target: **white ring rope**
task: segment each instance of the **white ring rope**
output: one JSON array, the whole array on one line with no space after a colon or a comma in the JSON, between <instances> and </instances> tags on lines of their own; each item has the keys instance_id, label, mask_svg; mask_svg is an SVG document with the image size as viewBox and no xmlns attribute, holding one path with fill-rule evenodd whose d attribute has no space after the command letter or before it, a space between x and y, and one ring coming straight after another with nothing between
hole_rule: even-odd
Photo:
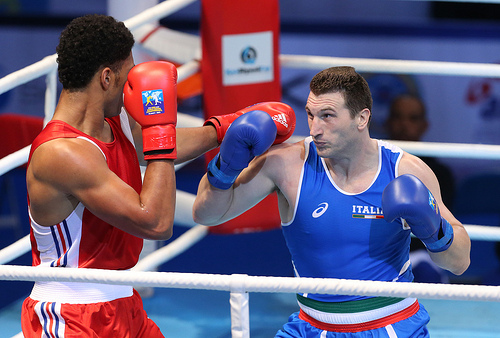
<instances>
[{"instance_id":1,"label":"white ring rope","mask_svg":"<svg viewBox=\"0 0 500 338\"><path fill-rule=\"evenodd\" d=\"M30 235L27 235L12 244L0 250L0 265L6 264L23 255L31 250Z\"/></svg>"},{"instance_id":2,"label":"white ring rope","mask_svg":"<svg viewBox=\"0 0 500 338\"><path fill-rule=\"evenodd\" d=\"M14 281L50 281L100 283L119 285L132 285L146 287L198 289L238 292L316 293L325 294L343 294L348 295L400 297L416 297L424 299L437 299L479 301L500 301L500 287L492 286L447 284L411 283L385 282L336 279L284 277L264 277L260 276L203 274L191 273L156 272L149 271L138 273L134 271L123 271L75 268L56 269L49 267L5 266L0 266L0 279Z\"/></svg>"},{"instance_id":3,"label":"white ring rope","mask_svg":"<svg viewBox=\"0 0 500 338\"><path fill-rule=\"evenodd\" d=\"M174 241L150 254L144 258L140 260L132 270L133 271L154 271L157 267L184 252L208 234L208 227L202 225L198 225L190 229L180 236Z\"/></svg>"},{"instance_id":4,"label":"white ring rope","mask_svg":"<svg viewBox=\"0 0 500 338\"><path fill-rule=\"evenodd\" d=\"M48 74L52 71L57 70L56 55L57 54L53 54L42 59L42 60L35 63L22 69L9 74L2 78L0 78L0 94L5 92L30 81L42 76Z\"/></svg>"},{"instance_id":5,"label":"white ring rope","mask_svg":"<svg viewBox=\"0 0 500 338\"><path fill-rule=\"evenodd\" d=\"M0 176L13 169L17 167L26 163L27 162L31 145L25 147L0 159Z\"/></svg>"},{"instance_id":6,"label":"white ring rope","mask_svg":"<svg viewBox=\"0 0 500 338\"><path fill-rule=\"evenodd\" d=\"M169 1L164 1L138 14L131 18L124 21L124 24L131 30L137 29L145 24L150 23L156 21L176 12L181 9L196 1L197 0L167 0Z\"/></svg>"},{"instance_id":7,"label":"white ring rope","mask_svg":"<svg viewBox=\"0 0 500 338\"><path fill-rule=\"evenodd\" d=\"M475 144L453 143L428 142L422 143L423 142L404 141L389 140L389 142L400 147L408 152L418 156L431 156L436 157L481 159L494 160L500 160L500 145Z\"/></svg>"},{"instance_id":8,"label":"white ring rope","mask_svg":"<svg viewBox=\"0 0 500 338\"><path fill-rule=\"evenodd\" d=\"M281 66L285 67L307 69L323 69L334 66L349 65L354 67L358 72L377 72L388 73L411 74L434 75L469 76L486 77L500 77L500 65L493 64L455 62L421 61L386 59L375 59L347 58L320 56L294 55L287 55L281 54L280 61Z\"/></svg>"},{"instance_id":9,"label":"white ring rope","mask_svg":"<svg viewBox=\"0 0 500 338\"><path fill-rule=\"evenodd\" d=\"M400 147L406 151L417 156L427 156L449 158L455 158L496 160L500 160L500 145L474 144L458 143L424 142L407 141L387 140L391 143ZM292 136L290 139L291 142L296 142L304 138L303 136Z\"/></svg>"}]
</instances>

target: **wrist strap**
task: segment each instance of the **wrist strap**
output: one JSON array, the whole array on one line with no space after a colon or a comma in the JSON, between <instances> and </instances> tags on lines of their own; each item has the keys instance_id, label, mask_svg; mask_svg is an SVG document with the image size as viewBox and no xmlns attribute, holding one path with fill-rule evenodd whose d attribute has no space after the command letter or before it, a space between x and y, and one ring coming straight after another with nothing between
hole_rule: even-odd
<instances>
[{"instance_id":1,"label":"wrist strap","mask_svg":"<svg viewBox=\"0 0 500 338\"><path fill-rule=\"evenodd\" d=\"M211 125L212 126L215 128L217 136L217 141L219 145L221 144L225 133L225 131L223 127L221 122L217 116L213 116L204 122L203 126Z\"/></svg>"},{"instance_id":2,"label":"wrist strap","mask_svg":"<svg viewBox=\"0 0 500 338\"><path fill-rule=\"evenodd\" d=\"M447 250L453 242L454 236L453 228L449 222L441 216L441 226L439 230L438 237L439 238L437 241L429 242L424 242L427 249L432 252L441 252Z\"/></svg>"},{"instance_id":3,"label":"wrist strap","mask_svg":"<svg viewBox=\"0 0 500 338\"><path fill-rule=\"evenodd\" d=\"M209 163L207 167L207 177L210 183L215 187L224 190L226 190L230 188L236 179L239 174L242 170L237 170L229 168L227 165L222 165L224 164L220 156L219 152ZM223 167L223 169L220 168Z\"/></svg>"},{"instance_id":4,"label":"wrist strap","mask_svg":"<svg viewBox=\"0 0 500 338\"><path fill-rule=\"evenodd\" d=\"M177 159L176 144L176 132L175 125L171 124L166 124L164 125L156 125L142 128L143 144L143 152L146 160L157 159Z\"/></svg>"}]
</instances>

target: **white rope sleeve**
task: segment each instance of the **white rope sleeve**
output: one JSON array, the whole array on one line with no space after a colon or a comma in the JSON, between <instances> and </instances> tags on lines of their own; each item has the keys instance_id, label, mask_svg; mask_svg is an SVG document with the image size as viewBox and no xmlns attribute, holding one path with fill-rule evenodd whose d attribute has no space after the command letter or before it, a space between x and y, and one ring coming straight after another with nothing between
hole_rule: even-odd
<instances>
[{"instance_id":1,"label":"white rope sleeve","mask_svg":"<svg viewBox=\"0 0 500 338\"><path fill-rule=\"evenodd\" d=\"M387 140L391 143L400 147L406 151L417 156L428 156L448 158L458 158L479 159L500 160L500 145L475 144L453 143L431 142L398 141L395 140Z\"/></svg>"},{"instance_id":2,"label":"white rope sleeve","mask_svg":"<svg viewBox=\"0 0 500 338\"><path fill-rule=\"evenodd\" d=\"M152 271L160 265L166 262L184 252L206 236L208 232L208 227L201 225L199 225L190 229L180 236L174 241L150 254L138 262L136 266L131 270L135 271Z\"/></svg>"},{"instance_id":3,"label":"white rope sleeve","mask_svg":"<svg viewBox=\"0 0 500 338\"><path fill-rule=\"evenodd\" d=\"M244 291L240 292L231 291L230 296L230 300L231 322L231 338L250 338L249 315L249 293Z\"/></svg>"},{"instance_id":4,"label":"white rope sleeve","mask_svg":"<svg viewBox=\"0 0 500 338\"><path fill-rule=\"evenodd\" d=\"M132 31L145 24L164 18L164 17L176 12L192 3L197 0L170 0L168 1L164 1L146 10L131 18L124 21L124 24Z\"/></svg>"},{"instance_id":5,"label":"white rope sleeve","mask_svg":"<svg viewBox=\"0 0 500 338\"><path fill-rule=\"evenodd\" d=\"M31 236L27 235L10 245L0 250L0 265L6 264L23 255L31 250L30 237Z\"/></svg>"},{"instance_id":6,"label":"white rope sleeve","mask_svg":"<svg viewBox=\"0 0 500 338\"><path fill-rule=\"evenodd\" d=\"M35 63L22 69L12 73L0 79L0 94L1 94L18 86L49 73L52 71L57 69L56 54L53 54L42 59L42 60Z\"/></svg>"},{"instance_id":7,"label":"white rope sleeve","mask_svg":"<svg viewBox=\"0 0 500 338\"><path fill-rule=\"evenodd\" d=\"M31 145L25 147L0 159L0 176L13 169L27 162L28 161L29 153Z\"/></svg>"}]
</instances>

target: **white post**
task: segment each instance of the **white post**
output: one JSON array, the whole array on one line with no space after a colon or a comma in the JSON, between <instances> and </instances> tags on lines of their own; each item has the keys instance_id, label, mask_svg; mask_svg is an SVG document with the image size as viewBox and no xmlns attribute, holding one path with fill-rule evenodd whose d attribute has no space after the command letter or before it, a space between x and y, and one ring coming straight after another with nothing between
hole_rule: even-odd
<instances>
[{"instance_id":1,"label":"white post","mask_svg":"<svg viewBox=\"0 0 500 338\"><path fill-rule=\"evenodd\" d=\"M44 121L43 125L45 126L51 119L55 111L56 106L57 102L57 68L55 68L46 75L46 90L45 94L44 115Z\"/></svg>"},{"instance_id":2,"label":"white post","mask_svg":"<svg viewBox=\"0 0 500 338\"><path fill-rule=\"evenodd\" d=\"M232 338L250 338L249 309L249 294L245 288L245 281L248 276L243 274L233 274L231 277L230 305L231 309L231 334Z\"/></svg>"},{"instance_id":3,"label":"white post","mask_svg":"<svg viewBox=\"0 0 500 338\"><path fill-rule=\"evenodd\" d=\"M231 317L231 330L232 338L250 338L249 317L249 292L231 292L230 295Z\"/></svg>"}]
</instances>

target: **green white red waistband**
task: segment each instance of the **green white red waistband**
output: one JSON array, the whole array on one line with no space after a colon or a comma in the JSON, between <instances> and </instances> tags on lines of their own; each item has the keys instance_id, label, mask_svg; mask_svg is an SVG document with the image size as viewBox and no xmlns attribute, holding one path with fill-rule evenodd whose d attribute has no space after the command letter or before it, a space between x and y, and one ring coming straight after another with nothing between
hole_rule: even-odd
<instances>
[{"instance_id":1,"label":"green white red waistband","mask_svg":"<svg viewBox=\"0 0 500 338\"><path fill-rule=\"evenodd\" d=\"M298 295L298 302L301 309L299 317L314 326L324 330L338 332L356 332L380 328L404 319L408 318L418 312L420 306L416 298L403 298L375 297L360 301L336 303L329 303L314 301Z\"/></svg>"}]
</instances>

